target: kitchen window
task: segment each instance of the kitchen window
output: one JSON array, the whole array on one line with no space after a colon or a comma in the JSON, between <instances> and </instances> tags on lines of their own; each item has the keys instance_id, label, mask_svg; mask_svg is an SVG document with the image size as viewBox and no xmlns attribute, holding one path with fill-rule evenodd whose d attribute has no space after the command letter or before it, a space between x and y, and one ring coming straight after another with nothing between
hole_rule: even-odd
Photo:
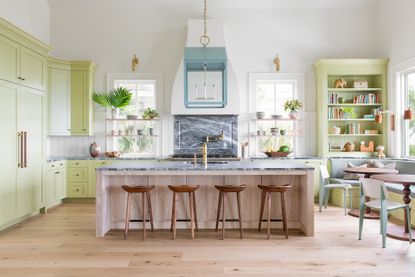
<instances>
[{"instance_id":1,"label":"kitchen window","mask_svg":"<svg viewBox=\"0 0 415 277\"><path fill-rule=\"evenodd\" d=\"M409 108L414 112L415 106L415 70L403 74L403 111ZM403 139L404 143L403 152L404 156L415 158L415 119L410 120L404 120L403 125Z\"/></svg>"},{"instance_id":2,"label":"kitchen window","mask_svg":"<svg viewBox=\"0 0 415 277\"><path fill-rule=\"evenodd\" d=\"M107 81L108 88L115 88L122 87L126 88L133 94L131 104L121 111L118 119L112 119L108 110L107 121L107 149L121 152L123 157L157 157L161 156L161 138L162 134L161 125L161 118L152 120L144 120L143 115L146 109L156 110L161 115L162 99L161 100L162 91L162 79L160 74L108 74Z\"/></svg>"},{"instance_id":3,"label":"kitchen window","mask_svg":"<svg viewBox=\"0 0 415 277\"><path fill-rule=\"evenodd\" d=\"M298 120L288 120L288 111L284 111L284 103L288 100L298 99L304 105L303 98L304 75L300 73L254 73L249 75L249 85L250 89L249 98L249 106L250 116L249 133L250 157L265 157L264 151L277 151L282 145L288 145L293 153L297 155L302 152L302 143L301 139L302 131L303 107L299 111ZM265 112L265 119L257 119L256 112Z\"/></svg>"}]
</instances>

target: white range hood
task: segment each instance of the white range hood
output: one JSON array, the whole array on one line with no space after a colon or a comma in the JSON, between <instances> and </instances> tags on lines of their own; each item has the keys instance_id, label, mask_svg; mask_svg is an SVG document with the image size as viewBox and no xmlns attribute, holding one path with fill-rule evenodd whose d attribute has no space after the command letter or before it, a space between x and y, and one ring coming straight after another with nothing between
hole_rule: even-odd
<instances>
[{"instance_id":1,"label":"white range hood","mask_svg":"<svg viewBox=\"0 0 415 277\"><path fill-rule=\"evenodd\" d=\"M210 107L188 108L185 105L185 78L183 56L178 69L173 86L172 95L171 110L172 114L191 115L204 114L202 115L223 114L240 114L240 100L238 94L239 93L235 75L232 67L232 63L228 54L227 65L227 103L225 107L221 108L208 108ZM206 47L226 47L224 34L223 23L217 20L207 20L207 32L210 39L210 44ZM192 20L194 19L188 21L188 26L186 47L203 47L200 43L200 37L203 32L203 20Z\"/></svg>"}]
</instances>

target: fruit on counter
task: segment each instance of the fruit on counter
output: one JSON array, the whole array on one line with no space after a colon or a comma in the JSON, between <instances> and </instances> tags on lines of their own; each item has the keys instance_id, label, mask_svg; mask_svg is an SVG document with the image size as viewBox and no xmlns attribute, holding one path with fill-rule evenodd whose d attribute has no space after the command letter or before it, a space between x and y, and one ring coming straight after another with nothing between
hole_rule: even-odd
<instances>
[{"instance_id":1,"label":"fruit on counter","mask_svg":"<svg viewBox=\"0 0 415 277\"><path fill-rule=\"evenodd\" d=\"M290 147L287 145L281 145L279 149L280 152L289 152L290 151Z\"/></svg>"}]
</instances>

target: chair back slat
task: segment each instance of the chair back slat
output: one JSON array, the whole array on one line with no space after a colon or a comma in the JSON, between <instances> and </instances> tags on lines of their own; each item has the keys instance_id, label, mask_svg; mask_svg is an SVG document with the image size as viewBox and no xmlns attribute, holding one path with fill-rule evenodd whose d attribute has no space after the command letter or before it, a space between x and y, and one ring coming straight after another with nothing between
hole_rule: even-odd
<instances>
[{"instance_id":1,"label":"chair back slat","mask_svg":"<svg viewBox=\"0 0 415 277\"><path fill-rule=\"evenodd\" d=\"M387 199L389 198L388 192L387 190L384 182L379 180L366 178L360 178L359 180L361 184L363 191L364 196L370 197L372 199L382 199L381 191L383 190L384 195L386 200Z\"/></svg>"},{"instance_id":2,"label":"chair back slat","mask_svg":"<svg viewBox=\"0 0 415 277\"><path fill-rule=\"evenodd\" d=\"M327 166L325 165L320 165L320 171L321 177L323 181L323 183L326 182L327 179L331 177L330 176L328 172Z\"/></svg>"}]
</instances>

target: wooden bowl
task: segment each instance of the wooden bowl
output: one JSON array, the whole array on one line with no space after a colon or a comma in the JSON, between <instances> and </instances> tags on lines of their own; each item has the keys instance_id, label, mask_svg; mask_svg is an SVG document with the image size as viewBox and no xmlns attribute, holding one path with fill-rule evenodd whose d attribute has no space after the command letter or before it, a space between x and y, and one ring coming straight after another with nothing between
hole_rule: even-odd
<instances>
[{"instance_id":1,"label":"wooden bowl","mask_svg":"<svg viewBox=\"0 0 415 277\"><path fill-rule=\"evenodd\" d=\"M275 151L271 152L263 152L269 157L286 157L292 152L286 152Z\"/></svg>"}]
</instances>

